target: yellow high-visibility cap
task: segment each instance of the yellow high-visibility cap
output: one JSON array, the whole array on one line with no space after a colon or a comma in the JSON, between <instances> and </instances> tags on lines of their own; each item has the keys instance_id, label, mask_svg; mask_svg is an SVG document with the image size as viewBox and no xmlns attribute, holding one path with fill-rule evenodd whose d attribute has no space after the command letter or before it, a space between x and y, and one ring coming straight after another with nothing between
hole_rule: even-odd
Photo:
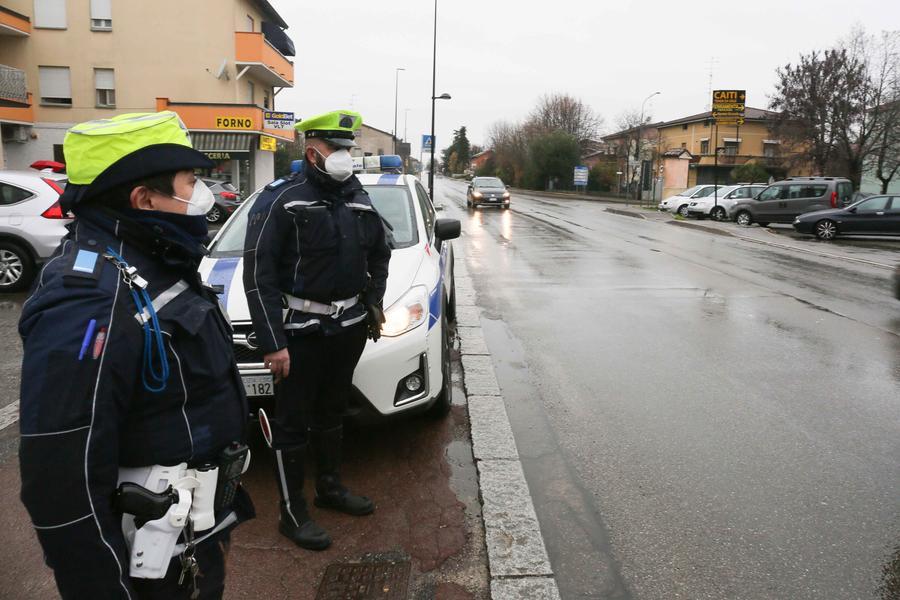
<instances>
[{"instance_id":1,"label":"yellow high-visibility cap","mask_svg":"<svg viewBox=\"0 0 900 600\"><path fill-rule=\"evenodd\" d=\"M67 132L64 141L64 151L69 182L78 185L89 185L102 173L121 159L145 147L163 144L172 144L192 148L188 133L177 113L169 111L154 113L134 113L81 123L74 126Z\"/></svg>"},{"instance_id":2,"label":"yellow high-visibility cap","mask_svg":"<svg viewBox=\"0 0 900 600\"><path fill-rule=\"evenodd\" d=\"M295 130L304 133L306 138L318 138L323 139L336 146L343 147L354 147L355 132L359 130L363 122L362 116L358 112L343 110L338 110L327 113L303 120L295 124Z\"/></svg>"}]
</instances>

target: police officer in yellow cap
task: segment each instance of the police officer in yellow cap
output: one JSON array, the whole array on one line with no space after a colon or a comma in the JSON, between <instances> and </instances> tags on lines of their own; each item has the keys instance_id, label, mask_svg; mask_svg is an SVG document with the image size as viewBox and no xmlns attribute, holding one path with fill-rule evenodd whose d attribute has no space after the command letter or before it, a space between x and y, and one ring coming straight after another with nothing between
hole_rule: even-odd
<instances>
[{"instance_id":1,"label":"police officer in yellow cap","mask_svg":"<svg viewBox=\"0 0 900 600\"><path fill-rule=\"evenodd\" d=\"M194 169L211 167L209 159L191 147L187 133L175 112L124 115L77 125L68 131L63 145L70 182L60 202L76 216L54 257L46 264L23 310L19 327L24 347L20 405L22 497L63 598L220 598L224 587L224 551L232 525L252 516L252 505L238 483L250 457L242 441L247 412L246 400L233 357L229 322L218 309L216 293L202 284L196 272L207 236L205 215L212 202L212 193L194 174Z\"/></svg>"},{"instance_id":2,"label":"police officer in yellow cap","mask_svg":"<svg viewBox=\"0 0 900 600\"><path fill-rule=\"evenodd\" d=\"M352 515L365 515L374 512L373 500L349 492L340 479L342 420L347 406L353 374L368 337L377 341L383 321L382 308L390 255L383 223L353 171L353 161L349 152L363 119L352 111L337 111L299 122L295 128L306 135L305 168L300 172L268 184L251 209L245 246L243 279L254 328L266 365L280 382L272 422L260 411L261 424L275 455L276 478L281 498L279 531L303 549L323 550L332 543L328 534L311 519L303 491L306 450L311 448L315 466L314 505Z\"/></svg>"}]
</instances>

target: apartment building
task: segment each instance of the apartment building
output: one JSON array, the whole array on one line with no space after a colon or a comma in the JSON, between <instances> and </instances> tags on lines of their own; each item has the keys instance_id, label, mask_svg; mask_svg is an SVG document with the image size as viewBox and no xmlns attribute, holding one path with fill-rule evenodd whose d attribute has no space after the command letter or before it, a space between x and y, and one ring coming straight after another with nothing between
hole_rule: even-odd
<instances>
[{"instance_id":1,"label":"apartment building","mask_svg":"<svg viewBox=\"0 0 900 600\"><path fill-rule=\"evenodd\" d=\"M208 176L232 182L246 194L274 178L274 152L279 141L294 141L294 130L284 125L291 114L274 115L278 91L294 85L293 43L286 33L287 24L267 0L155 0L151 3L125 0L0 0L0 128L2 132L1 167L24 168L37 160L66 161L61 149L66 130L75 123L125 113L170 110L178 112L191 134L193 144L217 163Z\"/></svg>"}]
</instances>

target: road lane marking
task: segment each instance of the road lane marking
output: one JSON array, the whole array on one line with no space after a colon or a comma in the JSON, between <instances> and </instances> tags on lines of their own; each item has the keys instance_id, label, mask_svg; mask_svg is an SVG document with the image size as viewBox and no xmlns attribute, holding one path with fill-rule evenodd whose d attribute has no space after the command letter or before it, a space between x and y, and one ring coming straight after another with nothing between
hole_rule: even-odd
<instances>
[{"instance_id":1,"label":"road lane marking","mask_svg":"<svg viewBox=\"0 0 900 600\"><path fill-rule=\"evenodd\" d=\"M17 422L19 413L19 401L17 400L0 409L0 431L11 425Z\"/></svg>"}]
</instances>

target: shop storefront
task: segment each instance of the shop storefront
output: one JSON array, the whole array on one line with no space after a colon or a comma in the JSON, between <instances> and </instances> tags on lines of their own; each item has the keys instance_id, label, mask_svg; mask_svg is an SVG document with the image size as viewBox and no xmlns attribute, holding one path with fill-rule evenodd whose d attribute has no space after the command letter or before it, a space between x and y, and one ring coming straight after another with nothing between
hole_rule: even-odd
<instances>
[{"instance_id":1,"label":"shop storefront","mask_svg":"<svg viewBox=\"0 0 900 600\"><path fill-rule=\"evenodd\" d=\"M274 179L274 157L278 141L287 142L294 139L291 113L265 113L260 107L249 105L171 102L167 99L157 98L157 110L173 110L178 112L189 131L194 147L208 156L217 165L204 175L216 180L231 183L245 198ZM268 118L273 114L288 125L284 125L277 119Z\"/></svg>"}]
</instances>

